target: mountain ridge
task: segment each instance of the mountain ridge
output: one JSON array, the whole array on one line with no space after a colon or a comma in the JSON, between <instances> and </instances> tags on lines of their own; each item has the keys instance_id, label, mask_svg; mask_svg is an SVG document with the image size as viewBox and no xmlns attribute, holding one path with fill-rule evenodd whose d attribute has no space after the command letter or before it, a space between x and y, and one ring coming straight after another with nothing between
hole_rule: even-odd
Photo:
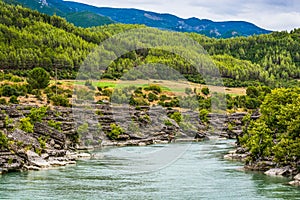
<instances>
[{"instance_id":1,"label":"mountain ridge","mask_svg":"<svg viewBox=\"0 0 300 200\"><path fill-rule=\"evenodd\" d=\"M147 26L167 30L182 32L193 32L216 38L227 38L239 36L250 36L270 33L271 31L263 29L249 22L241 21L223 21L217 22L207 19L201 19L194 17L185 19L169 13L159 13L132 8L121 8L99 7L76 2L59 0L4 0L5 2L24 5L23 6L31 8L50 15L56 14L65 18L70 22L78 26L84 27L88 27L115 23L113 22L128 24L143 24ZM94 18L93 23L89 23L91 18ZM87 11L89 15L85 17ZM78 17L78 13L80 13L81 17ZM96 23L98 19L99 23Z\"/></svg>"}]
</instances>

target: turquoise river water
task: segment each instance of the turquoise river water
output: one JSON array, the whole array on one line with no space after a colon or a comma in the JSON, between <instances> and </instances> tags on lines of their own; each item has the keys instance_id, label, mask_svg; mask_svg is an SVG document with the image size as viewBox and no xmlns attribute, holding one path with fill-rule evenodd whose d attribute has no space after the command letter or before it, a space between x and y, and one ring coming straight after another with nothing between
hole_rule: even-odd
<instances>
[{"instance_id":1,"label":"turquoise river water","mask_svg":"<svg viewBox=\"0 0 300 200\"><path fill-rule=\"evenodd\" d=\"M232 199L262 200L267 199L300 199L300 189L286 184L290 179L269 177L259 173L242 171L242 163L224 160L222 156L232 148L231 141L219 140L188 144L182 144L156 145L144 147L130 147L108 148L93 152L93 159L78 161L76 165L48 170L17 173L12 173L0 176L0 199L30 199L39 200L56 199L60 200L93 199L165 199L219 199L223 200ZM168 160L173 152L177 155L176 159ZM166 151L171 153L165 155Z\"/></svg>"}]
</instances>

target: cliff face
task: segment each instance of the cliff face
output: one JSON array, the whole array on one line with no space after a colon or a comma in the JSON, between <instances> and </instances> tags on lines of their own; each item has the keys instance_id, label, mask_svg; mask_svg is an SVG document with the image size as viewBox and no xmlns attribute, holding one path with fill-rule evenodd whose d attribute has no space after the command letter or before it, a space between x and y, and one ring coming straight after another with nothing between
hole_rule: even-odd
<instances>
[{"instance_id":1,"label":"cliff face","mask_svg":"<svg viewBox=\"0 0 300 200\"><path fill-rule=\"evenodd\" d=\"M209 121L207 124L200 121L197 113L189 111L182 112L183 121L179 123L169 117L177 111L175 110L168 110L161 107L141 107L135 108L123 106L112 106L104 104L105 105L95 105L91 108L83 107L75 108L67 108L55 107L48 110L40 121L36 121L33 125L32 130L24 132L24 119L29 117L32 109L37 107L20 105L0 106L0 173L23 170L38 170L42 168L47 168L55 166L63 166L69 164L75 164L76 159L83 157L89 157L89 154L79 152L78 150L89 150L97 147L110 146L139 145L148 145L158 143L167 143L175 141L190 141L207 139L211 136L234 138L241 133L241 120L246 113L242 113L229 115L223 114L208 114Z\"/></svg>"}]
</instances>

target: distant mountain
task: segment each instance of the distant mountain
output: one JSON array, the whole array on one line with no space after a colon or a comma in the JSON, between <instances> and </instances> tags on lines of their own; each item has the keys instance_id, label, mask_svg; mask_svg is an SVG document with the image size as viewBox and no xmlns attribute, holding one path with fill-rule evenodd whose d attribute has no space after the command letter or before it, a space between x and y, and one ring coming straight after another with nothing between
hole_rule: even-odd
<instances>
[{"instance_id":1,"label":"distant mountain","mask_svg":"<svg viewBox=\"0 0 300 200\"><path fill-rule=\"evenodd\" d=\"M108 17L103 16L98 14L94 12L89 12L88 10L84 10L80 11L78 9L67 6L64 1L60 0L3 0L4 2L16 5L18 4L49 15L53 15L55 14L62 17L66 18L67 20L77 26L84 27L88 27L105 25L115 23L114 21L113 21Z\"/></svg>"},{"instance_id":2,"label":"distant mountain","mask_svg":"<svg viewBox=\"0 0 300 200\"><path fill-rule=\"evenodd\" d=\"M113 23L114 22L129 24L144 24L151 27L183 32L194 32L206 35L206 36L220 38L228 38L238 36L249 36L253 35L266 34L272 32L261 28L251 23L242 21L235 21L215 22L210 20L194 18L183 19L171 14L161 14L153 12L135 9L109 8L101 7L97 7L75 2L59 0L3 0L6 2L17 2L22 5L39 11L48 14L52 15L55 13L60 16L64 17L69 21L78 26L87 27Z\"/></svg>"}]
</instances>

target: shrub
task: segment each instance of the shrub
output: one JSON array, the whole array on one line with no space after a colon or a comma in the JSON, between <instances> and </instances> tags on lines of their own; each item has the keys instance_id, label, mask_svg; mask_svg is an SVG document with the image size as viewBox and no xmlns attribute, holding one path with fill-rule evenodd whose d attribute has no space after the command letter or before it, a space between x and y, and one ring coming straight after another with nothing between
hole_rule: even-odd
<instances>
[{"instance_id":1,"label":"shrub","mask_svg":"<svg viewBox=\"0 0 300 200\"><path fill-rule=\"evenodd\" d=\"M255 109L259 107L261 103L257 98L249 98L247 95L245 104L246 108L251 109Z\"/></svg>"},{"instance_id":2,"label":"shrub","mask_svg":"<svg viewBox=\"0 0 300 200\"><path fill-rule=\"evenodd\" d=\"M204 94L206 96L210 93L209 88L205 87L201 89L202 94Z\"/></svg>"},{"instance_id":3,"label":"shrub","mask_svg":"<svg viewBox=\"0 0 300 200\"><path fill-rule=\"evenodd\" d=\"M26 118L22 118L20 121L20 129L28 133L33 133L34 129L34 125L31 123L31 119L28 117L24 117Z\"/></svg>"},{"instance_id":4,"label":"shrub","mask_svg":"<svg viewBox=\"0 0 300 200\"><path fill-rule=\"evenodd\" d=\"M71 105L69 102L68 98L67 98L62 95L53 95L51 98L51 100L54 106L57 106L70 107Z\"/></svg>"},{"instance_id":5,"label":"shrub","mask_svg":"<svg viewBox=\"0 0 300 200\"><path fill-rule=\"evenodd\" d=\"M82 134L82 133L86 133L88 130L89 126L87 122L83 123L85 124L80 125L77 129L77 133Z\"/></svg>"},{"instance_id":6,"label":"shrub","mask_svg":"<svg viewBox=\"0 0 300 200\"><path fill-rule=\"evenodd\" d=\"M129 104L133 106L148 106L149 104L149 102L145 99L142 97L138 97L134 98L132 95L129 101Z\"/></svg>"},{"instance_id":7,"label":"shrub","mask_svg":"<svg viewBox=\"0 0 300 200\"><path fill-rule=\"evenodd\" d=\"M203 122L207 123L208 121L208 117L207 116L209 112L207 111L209 110L203 109L201 111L200 109L199 116L200 120Z\"/></svg>"},{"instance_id":8,"label":"shrub","mask_svg":"<svg viewBox=\"0 0 300 200\"><path fill-rule=\"evenodd\" d=\"M253 86L249 86L246 90L247 97L248 96L252 98L255 98L259 96L259 89L258 91L257 87Z\"/></svg>"},{"instance_id":9,"label":"shrub","mask_svg":"<svg viewBox=\"0 0 300 200\"><path fill-rule=\"evenodd\" d=\"M46 113L49 108L50 107L43 106L39 108L33 108L31 109L29 114L28 116L30 120L30 121L33 125L35 122L41 122L43 117L45 117Z\"/></svg>"},{"instance_id":10,"label":"shrub","mask_svg":"<svg viewBox=\"0 0 300 200\"><path fill-rule=\"evenodd\" d=\"M162 92L162 90L160 86L151 84L152 85L148 85L150 86L143 88L147 91L152 91L156 93L157 93L157 94Z\"/></svg>"},{"instance_id":11,"label":"shrub","mask_svg":"<svg viewBox=\"0 0 300 200\"><path fill-rule=\"evenodd\" d=\"M192 94L193 92L194 91L190 88L185 88L185 93L188 95Z\"/></svg>"},{"instance_id":12,"label":"shrub","mask_svg":"<svg viewBox=\"0 0 300 200\"><path fill-rule=\"evenodd\" d=\"M107 135L110 139L114 140L118 138L119 136L120 135L124 133L124 130L119 126L113 123L111 125L110 123L111 131L107 133Z\"/></svg>"},{"instance_id":13,"label":"shrub","mask_svg":"<svg viewBox=\"0 0 300 200\"><path fill-rule=\"evenodd\" d=\"M46 148L46 144L47 138L45 138L44 140L42 136L38 138L38 142L40 143L41 149L45 149Z\"/></svg>"},{"instance_id":14,"label":"shrub","mask_svg":"<svg viewBox=\"0 0 300 200\"><path fill-rule=\"evenodd\" d=\"M14 95L10 97L9 102L9 103L14 104L18 104L19 103L19 99L18 101L17 96Z\"/></svg>"},{"instance_id":15,"label":"shrub","mask_svg":"<svg viewBox=\"0 0 300 200\"><path fill-rule=\"evenodd\" d=\"M172 126L173 124L169 121L171 120L164 120L164 124L167 126Z\"/></svg>"},{"instance_id":16,"label":"shrub","mask_svg":"<svg viewBox=\"0 0 300 200\"><path fill-rule=\"evenodd\" d=\"M27 81L28 83L32 88L33 89L42 89L46 88L49 84L50 80L50 76L48 72L44 69L42 68L35 68L30 71L29 72Z\"/></svg>"},{"instance_id":17,"label":"shrub","mask_svg":"<svg viewBox=\"0 0 300 200\"><path fill-rule=\"evenodd\" d=\"M19 95L15 87L13 87L10 85L4 85L2 88L1 94L3 95L1 96L9 97L14 95L17 96Z\"/></svg>"},{"instance_id":18,"label":"shrub","mask_svg":"<svg viewBox=\"0 0 300 200\"><path fill-rule=\"evenodd\" d=\"M176 121L178 125L182 120L182 116L180 112L175 112L169 117L172 119Z\"/></svg>"},{"instance_id":19,"label":"shrub","mask_svg":"<svg viewBox=\"0 0 300 200\"><path fill-rule=\"evenodd\" d=\"M2 105L6 105L7 103L6 99L4 98L0 98L0 104Z\"/></svg>"},{"instance_id":20,"label":"shrub","mask_svg":"<svg viewBox=\"0 0 300 200\"><path fill-rule=\"evenodd\" d=\"M150 93L149 92L148 97L149 102L152 102L158 100L158 99L157 95L153 94L154 93Z\"/></svg>"},{"instance_id":21,"label":"shrub","mask_svg":"<svg viewBox=\"0 0 300 200\"><path fill-rule=\"evenodd\" d=\"M1 131L0 132L0 150L1 148L2 147L7 148L8 146L8 139L6 135Z\"/></svg>"},{"instance_id":22,"label":"shrub","mask_svg":"<svg viewBox=\"0 0 300 200\"><path fill-rule=\"evenodd\" d=\"M48 121L48 126L52 127L59 131L63 130L61 129L61 125L62 123L61 122L57 122L53 120L49 120L51 121Z\"/></svg>"},{"instance_id":23,"label":"shrub","mask_svg":"<svg viewBox=\"0 0 300 200\"><path fill-rule=\"evenodd\" d=\"M138 124L133 121L129 124L128 129L128 131L132 133L138 133L140 131L139 126Z\"/></svg>"},{"instance_id":24,"label":"shrub","mask_svg":"<svg viewBox=\"0 0 300 200\"><path fill-rule=\"evenodd\" d=\"M161 95L160 97L160 101L163 101L170 100L170 97L168 97L165 95Z\"/></svg>"},{"instance_id":25,"label":"shrub","mask_svg":"<svg viewBox=\"0 0 300 200\"><path fill-rule=\"evenodd\" d=\"M112 94L112 90L108 88L102 90L102 95L105 96L110 97Z\"/></svg>"}]
</instances>

